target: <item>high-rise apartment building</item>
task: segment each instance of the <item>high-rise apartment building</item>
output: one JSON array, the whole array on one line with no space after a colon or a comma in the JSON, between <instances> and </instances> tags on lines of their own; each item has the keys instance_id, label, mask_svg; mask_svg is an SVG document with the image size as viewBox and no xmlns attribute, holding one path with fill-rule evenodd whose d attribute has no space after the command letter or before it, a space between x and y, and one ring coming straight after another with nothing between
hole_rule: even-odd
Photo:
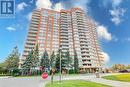
<instances>
[{"instance_id":1,"label":"high-rise apartment building","mask_svg":"<svg viewBox=\"0 0 130 87\"><path fill-rule=\"evenodd\" d=\"M78 8L73 8L70 10L61 10L60 12L52 10L44 9L40 9L34 10L31 21L24 49L24 51L20 60L20 64L22 64L26 58L26 57L31 50L32 48L33 50L38 43L39 49L39 55L42 56L42 55L45 50L47 51L49 55L54 51L57 52L59 48L60 49L64 52L69 51L70 54L73 59L74 57L74 51L75 53L76 51L79 62L79 66L81 70L85 70L89 72L93 72L94 71L103 63L103 59L98 41L97 35L96 26L95 22L89 17L88 17L82 9Z\"/></svg>"}]
</instances>

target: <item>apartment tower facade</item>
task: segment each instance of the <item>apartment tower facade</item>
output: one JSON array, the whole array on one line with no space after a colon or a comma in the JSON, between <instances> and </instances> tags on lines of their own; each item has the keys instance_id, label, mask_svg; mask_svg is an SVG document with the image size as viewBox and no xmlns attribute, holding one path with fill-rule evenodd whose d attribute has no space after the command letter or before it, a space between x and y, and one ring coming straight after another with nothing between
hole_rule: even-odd
<instances>
[{"instance_id":1,"label":"apartment tower facade","mask_svg":"<svg viewBox=\"0 0 130 87\"><path fill-rule=\"evenodd\" d=\"M44 9L40 9L34 10L29 28L28 35L26 39L26 40L23 53L20 59L20 65L24 62L29 52L36 47L37 43L39 47L39 54L41 57L45 50L47 51L50 56L53 51L56 52L60 49L64 52L69 51L70 54L73 59L74 57L74 52L76 52L78 57L80 70L84 70L89 72L93 72L103 64L103 59L97 36L96 25L94 21L89 17L88 17L82 9L78 8L73 8L69 10L60 10L60 12L52 10Z\"/></svg>"}]
</instances>

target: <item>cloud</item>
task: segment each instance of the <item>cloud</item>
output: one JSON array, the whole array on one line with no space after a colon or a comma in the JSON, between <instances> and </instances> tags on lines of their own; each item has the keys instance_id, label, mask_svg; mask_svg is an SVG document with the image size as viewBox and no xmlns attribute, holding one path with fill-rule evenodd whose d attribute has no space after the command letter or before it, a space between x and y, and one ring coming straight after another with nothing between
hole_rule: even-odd
<instances>
[{"instance_id":1,"label":"cloud","mask_svg":"<svg viewBox=\"0 0 130 87\"><path fill-rule=\"evenodd\" d=\"M130 42L130 37L126 38L123 40Z\"/></svg>"},{"instance_id":2,"label":"cloud","mask_svg":"<svg viewBox=\"0 0 130 87\"><path fill-rule=\"evenodd\" d=\"M39 9L41 8L52 9L59 11L64 8L62 2L57 3L53 4L50 0L37 0L36 3L36 8L40 8Z\"/></svg>"},{"instance_id":3,"label":"cloud","mask_svg":"<svg viewBox=\"0 0 130 87\"><path fill-rule=\"evenodd\" d=\"M111 0L99 0L99 6L102 7L106 8L110 6L108 5L111 4Z\"/></svg>"},{"instance_id":4,"label":"cloud","mask_svg":"<svg viewBox=\"0 0 130 87\"><path fill-rule=\"evenodd\" d=\"M6 27L6 30L11 31L21 30L24 29L24 25L22 26L21 27L21 23L23 23L23 21L17 21L17 23L14 23Z\"/></svg>"},{"instance_id":5,"label":"cloud","mask_svg":"<svg viewBox=\"0 0 130 87\"><path fill-rule=\"evenodd\" d=\"M53 9L58 11L62 9L69 9L73 7L79 7L86 11L87 10L86 7L87 9L87 4L90 3L91 0L74 0L76 1L71 0L65 1L61 1L57 3L52 3L51 0L37 0L36 3L36 8L42 8Z\"/></svg>"},{"instance_id":6,"label":"cloud","mask_svg":"<svg viewBox=\"0 0 130 87\"><path fill-rule=\"evenodd\" d=\"M17 5L17 10L19 11L24 10L24 8L28 6L25 2L23 2Z\"/></svg>"},{"instance_id":7,"label":"cloud","mask_svg":"<svg viewBox=\"0 0 130 87\"><path fill-rule=\"evenodd\" d=\"M36 3L36 8L40 8L38 9L42 8L51 9L52 7L52 2L49 0L37 0Z\"/></svg>"},{"instance_id":8,"label":"cloud","mask_svg":"<svg viewBox=\"0 0 130 87\"><path fill-rule=\"evenodd\" d=\"M11 31L16 31L16 29L12 27L7 27L6 30Z\"/></svg>"},{"instance_id":9,"label":"cloud","mask_svg":"<svg viewBox=\"0 0 130 87\"><path fill-rule=\"evenodd\" d=\"M119 39L118 38L114 36L113 39L116 43Z\"/></svg>"},{"instance_id":10,"label":"cloud","mask_svg":"<svg viewBox=\"0 0 130 87\"><path fill-rule=\"evenodd\" d=\"M106 27L102 25L98 25L97 28L98 37L102 39L104 39L108 41L112 40L112 36L111 33L109 33Z\"/></svg>"},{"instance_id":11,"label":"cloud","mask_svg":"<svg viewBox=\"0 0 130 87\"><path fill-rule=\"evenodd\" d=\"M32 17L32 12L31 12L25 17L30 21Z\"/></svg>"},{"instance_id":12,"label":"cloud","mask_svg":"<svg viewBox=\"0 0 130 87\"><path fill-rule=\"evenodd\" d=\"M130 38L127 38L127 41L130 41Z\"/></svg>"},{"instance_id":13,"label":"cloud","mask_svg":"<svg viewBox=\"0 0 130 87\"><path fill-rule=\"evenodd\" d=\"M32 4L34 1L35 0L32 0L28 2Z\"/></svg>"},{"instance_id":14,"label":"cloud","mask_svg":"<svg viewBox=\"0 0 130 87\"><path fill-rule=\"evenodd\" d=\"M89 4L91 0L75 0L75 2L72 0L71 0L72 2L72 7L79 7L84 10L86 10L84 11L88 10L87 4L88 5Z\"/></svg>"},{"instance_id":15,"label":"cloud","mask_svg":"<svg viewBox=\"0 0 130 87\"><path fill-rule=\"evenodd\" d=\"M111 0L111 2L113 6L114 7L119 6L122 2L122 0Z\"/></svg>"},{"instance_id":16,"label":"cloud","mask_svg":"<svg viewBox=\"0 0 130 87\"><path fill-rule=\"evenodd\" d=\"M111 20L113 22L117 25L122 22L121 16L122 17L123 17L125 12L126 12L126 10L122 8L115 8L111 10L109 10L109 11L112 17Z\"/></svg>"},{"instance_id":17,"label":"cloud","mask_svg":"<svg viewBox=\"0 0 130 87\"><path fill-rule=\"evenodd\" d=\"M100 3L99 3L100 6L103 6L104 8L109 10L108 12L109 12L110 15L111 15L110 20L116 25L119 25L120 23L124 21L123 17L124 17L124 13L126 12L126 9L125 8L121 8L121 5L123 3L123 1L125 1L125 0L101 0L101 1L99 1ZM110 6L111 6L111 7ZM110 9L111 8L111 9Z\"/></svg>"},{"instance_id":18,"label":"cloud","mask_svg":"<svg viewBox=\"0 0 130 87\"><path fill-rule=\"evenodd\" d=\"M115 23L115 25L118 25L121 21L120 17L115 17L111 18L111 21Z\"/></svg>"},{"instance_id":19,"label":"cloud","mask_svg":"<svg viewBox=\"0 0 130 87\"><path fill-rule=\"evenodd\" d=\"M111 0L112 8L113 9L109 10L110 15L112 16L110 20L116 25L120 24L123 20L122 18L123 18L126 11L126 9L120 7L120 6L123 1L124 0Z\"/></svg>"},{"instance_id":20,"label":"cloud","mask_svg":"<svg viewBox=\"0 0 130 87\"><path fill-rule=\"evenodd\" d=\"M69 0L65 1L61 1L60 4L61 2L64 8L65 9L69 9L74 7L78 7L82 9L87 12L87 11L91 9L89 8L88 4L92 1L90 0L74 0L76 1L72 0Z\"/></svg>"},{"instance_id":21,"label":"cloud","mask_svg":"<svg viewBox=\"0 0 130 87\"><path fill-rule=\"evenodd\" d=\"M54 10L59 11L62 9L64 9L64 8L62 4L63 3L56 3L54 7Z\"/></svg>"},{"instance_id":22,"label":"cloud","mask_svg":"<svg viewBox=\"0 0 130 87\"><path fill-rule=\"evenodd\" d=\"M104 64L106 64L110 61L110 57L106 52L102 52L104 59Z\"/></svg>"}]
</instances>

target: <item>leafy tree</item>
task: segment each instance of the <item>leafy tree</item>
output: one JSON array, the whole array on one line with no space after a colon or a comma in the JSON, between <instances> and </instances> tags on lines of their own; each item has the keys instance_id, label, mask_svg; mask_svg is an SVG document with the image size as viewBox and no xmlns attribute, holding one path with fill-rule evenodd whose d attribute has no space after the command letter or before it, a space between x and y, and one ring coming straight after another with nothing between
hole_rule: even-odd
<instances>
[{"instance_id":1,"label":"leafy tree","mask_svg":"<svg viewBox=\"0 0 130 87\"><path fill-rule=\"evenodd\" d=\"M0 65L1 68L5 67L5 63L3 62L1 62Z\"/></svg>"},{"instance_id":2,"label":"leafy tree","mask_svg":"<svg viewBox=\"0 0 130 87\"><path fill-rule=\"evenodd\" d=\"M116 64L112 66L113 69L118 71L119 70L125 70L126 68L126 66L122 64Z\"/></svg>"},{"instance_id":3,"label":"leafy tree","mask_svg":"<svg viewBox=\"0 0 130 87\"><path fill-rule=\"evenodd\" d=\"M130 69L130 65L127 65L126 68L129 69Z\"/></svg>"},{"instance_id":4,"label":"leafy tree","mask_svg":"<svg viewBox=\"0 0 130 87\"><path fill-rule=\"evenodd\" d=\"M54 50L50 57L50 67L53 68L55 67L55 55Z\"/></svg>"},{"instance_id":5,"label":"leafy tree","mask_svg":"<svg viewBox=\"0 0 130 87\"><path fill-rule=\"evenodd\" d=\"M0 63L0 74L7 74L7 70L4 62Z\"/></svg>"},{"instance_id":6,"label":"leafy tree","mask_svg":"<svg viewBox=\"0 0 130 87\"><path fill-rule=\"evenodd\" d=\"M45 50L42 57L41 58L40 66L43 68L44 66L44 69L48 69L48 71L50 67L50 63L48 54L46 50Z\"/></svg>"},{"instance_id":7,"label":"leafy tree","mask_svg":"<svg viewBox=\"0 0 130 87\"><path fill-rule=\"evenodd\" d=\"M74 69L75 73L78 73L79 69L78 59L76 51L74 53Z\"/></svg>"},{"instance_id":8,"label":"leafy tree","mask_svg":"<svg viewBox=\"0 0 130 87\"><path fill-rule=\"evenodd\" d=\"M10 70L10 69L14 69L18 68L19 64L19 57L20 55L18 51L18 47L16 47L18 46L14 47L12 52L7 58L4 63L5 67Z\"/></svg>"}]
</instances>

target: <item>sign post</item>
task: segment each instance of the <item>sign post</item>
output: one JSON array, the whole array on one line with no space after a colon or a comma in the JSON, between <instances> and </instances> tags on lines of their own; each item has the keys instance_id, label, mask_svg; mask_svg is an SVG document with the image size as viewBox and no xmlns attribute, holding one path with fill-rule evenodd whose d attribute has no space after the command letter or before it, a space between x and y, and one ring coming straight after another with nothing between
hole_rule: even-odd
<instances>
[{"instance_id":1,"label":"sign post","mask_svg":"<svg viewBox=\"0 0 130 87\"><path fill-rule=\"evenodd\" d=\"M48 73L45 72L40 76L44 79L46 79L48 77ZM43 81L43 83L44 83L44 82Z\"/></svg>"},{"instance_id":2,"label":"sign post","mask_svg":"<svg viewBox=\"0 0 130 87\"><path fill-rule=\"evenodd\" d=\"M53 85L53 78L55 70L55 69L52 68L51 71L51 82Z\"/></svg>"}]
</instances>

